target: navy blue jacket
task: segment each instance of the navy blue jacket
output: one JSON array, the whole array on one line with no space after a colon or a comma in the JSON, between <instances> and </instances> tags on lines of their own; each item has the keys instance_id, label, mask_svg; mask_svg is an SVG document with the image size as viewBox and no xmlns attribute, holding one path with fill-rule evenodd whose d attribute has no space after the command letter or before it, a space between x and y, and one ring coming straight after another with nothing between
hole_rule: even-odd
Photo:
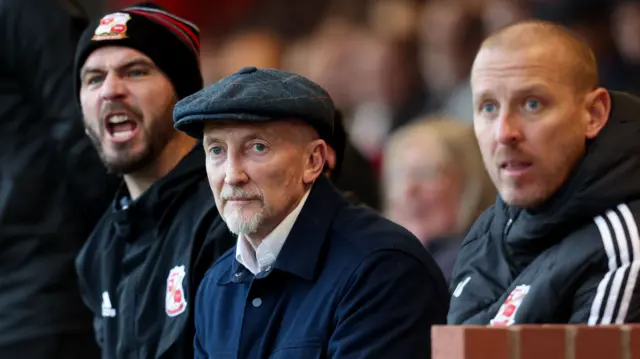
<instances>
[{"instance_id":1,"label":"navy blue jacket","mask_svg":"<svg viewBox=\"0 0 640 359\"><path fill-rule=\"evenodd\" d=\"M196 329L195 346L196 358L273 358L302 359L329 358L424 359L430 357L430 326L444 323L448 306L448 293L442 273L418 240L405 229L388 221L366 207L350 204L327 179L321 176L316 182L272 269L254 276L235 260L235 247L226 253L206 274L198 290L196 301Z\"/></svg>"}]
</instances>

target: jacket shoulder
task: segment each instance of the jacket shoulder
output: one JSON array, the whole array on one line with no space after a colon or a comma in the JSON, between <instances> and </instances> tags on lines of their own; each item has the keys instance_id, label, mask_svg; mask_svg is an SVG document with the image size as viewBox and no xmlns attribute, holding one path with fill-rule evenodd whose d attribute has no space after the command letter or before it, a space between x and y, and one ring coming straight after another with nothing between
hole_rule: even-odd
<instances>
[{"instance_id":1,"label":"jacket shoulder","mask_svg":"<svg viewBox=\"0 0 640 359\"><path fill-rule=\"evenodd\" d=\"M74 261L76 273L78 278L82 300L93 310L94 304L100 300L92 295L98 292L93 287L99 285L100 277L100 270L102 257L101 254L109 243L109 239L105 232L108 228L108 224L111 210L109 207L105 212L94 228L76 256Z\"/></svg>"},{"instance_id":2,"label":"jacket shoulder","mask_svg":"<svg viewBox=\"0 0 640 359\"><path fill-rule=\"evenodd\" d=\"M198 295L205 295L209 292L210 288L215 288L217 284L230 275L233 263L235 259L235 252L236 248L235 245L221 255L205 272L198 288Z\"/></svg>"},{"instance_id":3,"label":"jacket shoulder","mask_svg":"<svg viewBox=\"0 0 640 359\"><path fill-rule=\"evenodd\" d=\"M495 219L499 216L504 216L494 204L488 208L481 214L468 231L462 244L462 248L463 247L479 239L492 230L493 224Z\"/></svg>"},{"instance_id":4,"label":"jacket shoulder","mask_svg":"<svg viewBox=\"0 0 640 359\"><path fill-rule=\"evenodd\" d=\"M452 284L457 282L460 278L458 277L462 270L468 263L468 257L474 257L478 255L478 246L486 245L480 240L483 238L487 238L489 234L494 226L494 221L497 216L504 215L496 208L495 204L485 210L473 224L467 233L462 243L457 255L457 258L453 267L452 280Z\"/></svg>"},{"instance_id":5,"label":"jacket shoulder","mask_svg":"<svg viewBox=\"0 0 640 359\"><path fill-rule=\"evenodd\" d=\"M580 264L589 272L575 295L574 311L570 322L587 323L591 325L612 324L622 324L631 318L636 321L640 312L640 300L637 296L637 280L640 273L640 235L638 231L637 219L640 214L640 200L626 203L622 203L596 216L590 224L572 234L571 249L577 254L576 248L580 248L581 257L584 262Z\"/></svg>"},{"instance_id":6,"label":"jacket shoulder","mask_svg":"<svg viewBox=\"0 0 640 359\"><path fill-rule=\"evenodd\" d=\"M418 255L426 251L415 236L407 230L399 225L385 218L371 209L365 206L355 205L348 205L340 210L336 215L336 219L332 225L331 230L331 235L334 241L338 241L351 250L351 253L355 256L365 256L371 253L381 250L396 250L405 252L411 255Z\"/></svg>"},{"instance_id":7,"label":"jacket shoulder","mask_svg":"<svg viewBox=\"0 0 640 359\"><path fill-rule=\"evenodd\" d=\"M635 202L622 203L605 211L594 217L583 226L574 231L570 236L572 245L580 246L584 249L589 248L593 251L596 251L607 257L607 260L612 266L614 258L617 264L621 265L623 259L628 258L633 261L634 257L640 261L640 241L638 238L638 228L637 219L640 214L640 201L633 201Z\"/></svg>"},{"instance_id":8,"label":"jacket shoulder","mask_svg":"<svg viewBox=\"0 0 640 359\"><path fill-rule=\"evenodd\" d=\"M387 219L368 207L357 205L348 205L338 211L331 226L328 239L330 243L328 255L333 266L343 266L347 272L355 270L359 265L375 258L382 260L392 253L397 258L404 258L408 261L414 260L418 261L428 275L437 283L445 283L444 276L435 261L415 236L411 232Z\"/></svg>"},{"instance_id":9,"label":"jacket shoulder","mask_svg":"<svg viewBox=\"0 0 640 359\"><path fill-rule=\"evenodd\" d=\"M111 214L111 207L109 207L103 214L96 224L85 242L76 256L76 267L82 266L86 263L90 263L95 262L96 257L100 257L99 254L104 247L110 242L109 237L106 233L108 231Z\"/></svg>"}]
</instances>

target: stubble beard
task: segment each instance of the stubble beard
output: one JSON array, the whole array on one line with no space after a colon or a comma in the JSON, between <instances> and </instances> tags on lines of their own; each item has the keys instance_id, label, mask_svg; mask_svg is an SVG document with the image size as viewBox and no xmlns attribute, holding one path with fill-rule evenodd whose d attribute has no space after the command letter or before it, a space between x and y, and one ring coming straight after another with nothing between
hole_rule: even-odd
<instances>
[{"instance_id":1,"label":"stubble beard","mask_svg":"<svg viewBox=\"0 0 640 359\"><path fill-rule=\"evenodd\" d=\"M131 174L148 167L153 164L160 155L169 142L177 135L172 125L171 121L157 121L162 123L162 126L157 126L154 131L150 131L144 127L140 128L140 132L138 135L143 142L142 151L133 154L130 149L123 148L114 156L107 156L103 148L101 139L105 136L103 128L100 134L89 126L85 125L85 131L97 152L101 160L109 172L119 175ZM164 125L165 122L169 122L169 126ZM142 124L137 125L142 127Z\"/></svg>"}]
</instances>

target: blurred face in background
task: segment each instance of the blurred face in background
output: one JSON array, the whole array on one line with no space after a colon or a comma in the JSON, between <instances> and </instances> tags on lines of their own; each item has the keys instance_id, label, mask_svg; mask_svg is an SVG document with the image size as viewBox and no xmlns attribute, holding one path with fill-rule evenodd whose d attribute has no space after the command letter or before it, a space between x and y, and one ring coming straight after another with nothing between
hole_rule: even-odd
<instances>
[{"instance_id":1,"label":"blurred face in background","mask_svg":"<svg viewBox=\"0 0 640 359\"><path fill-rule=\"evenodd\" d=\"M480 17L470 12L467 5L460 1L432 1L427 3L422 12L419 32L421 73L427 86L433 94L447 95L458 85L468 78L475 53L483 37L483 32Z\"/></svg>"},{"instance_id":2,"label":"blurred face in background","mask_svg":"<svg viewBox=\"0 0 640 359\"><path fill-rule=\"evenodd\" d=\"M294 72L304 74L326 88L337 106L343 108L352 108L360 104L370 102L393 104L404 99L407 94L408 79L414 74L407 70L407 60L400 48L386 39L377 36L367 29L344 20L328 17L313 36L288 48L284 65Z\"/></svg>"},{"instance_id":3,"label":"blurred face in background","mask_svg":"<svg viewBox=\"0 0 640 359\"><path fill-rule=\"evenodd\" d=\"M631 63L636 64L640 64L640 3L633 1L622 1L613 12L612 31L613 37L622 56Z\"/></svg>"},{"instance_id":4,"label":"blurred face in background","mask_svg":"<svg viewBox=\"0 0 640 359\"><path fill-rule=\"evenodd\" d=\"M205 80L211 84L223 77L233 74L245 66L253 66L261 68L281 68L282 64L282 58L284 49L278 37L272 34L266 29L259 29L261 30L242 33L232 37L226 41L220 47L213 49L208 47L205 58L207 65L202 67L210 72Z\"/></svg>"},{"instance_id":5,"label":"blurred face in background","mask_svg":"<svg viewBox=\"0 0 640 359\"><path fill-rule=\"evenodd\" d=\"M485 29L485 35L488 35L497 31L504 27L525 19L526 15L524 8L523 0L484 0L484 4L481 13L482 19Z\"/></svg>"},{"instance_id":6,"label":"blurred face in background","mask_svg":"<svg viewBox=\"0 0 640 359\"><path fill-rule=\"evenodd\" d=\"M431 239L452 234L456 231L457 222L463 187L461 174L449 162L445 150L437 139L432 136L416 136L403 139L393 150L388 152L384 160L389 162L385 175L385 195L387 203L387 214L390 219L408 229L425 244Z\"/></svg>"},{"instance_id":7,"label":"blurred face in background","mask_svg":"<svg viewBox=\"0 0 640 359\"><path fill-rule=\"evenodd\" d=\"M140 52L131 48L115 46L105 46L94 51L87 59L81 71L81 81L80 98L86 131L107 168L118 174L127 174L143 169L152 164L169 143L177 134L173 127L172 112L177 99L172 84L165 74L160 71L151 59Z\"/></svg>"}]
</instances>

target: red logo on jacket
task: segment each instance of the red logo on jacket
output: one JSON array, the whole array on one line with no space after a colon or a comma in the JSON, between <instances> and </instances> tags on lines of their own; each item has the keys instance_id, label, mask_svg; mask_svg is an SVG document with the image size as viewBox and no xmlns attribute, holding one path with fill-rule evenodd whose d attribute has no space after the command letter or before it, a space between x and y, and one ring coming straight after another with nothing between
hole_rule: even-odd
<instances>
[{"instance_id":1,"label":"red logo on jacket","mask_svg":"<svg viewBox=\"0 0 640 359\"><path fill-rule=\"evenodd\" d=\"M184 312L187 306L187 302L183 287L183 281L186 274L184 266L177 266L170 270L167 280L167 286L165 306L166 314L170 317L174 317Z\"/></svg>"},{"instance_id":2,"label":"red logo on jacket","mask_svg":"<svg viewBox=\"0 0 640 359\"><path fill-rule=\"evenodd\" d=\"M491 320L490 325L495 326L506 326L514 324L515 320L515 316L519 308L525 297L528 293L530 289L530 285L519 285L512 291L506 299L504 303L500 308L495 318Z\"/></svg>"}]
</instances>

